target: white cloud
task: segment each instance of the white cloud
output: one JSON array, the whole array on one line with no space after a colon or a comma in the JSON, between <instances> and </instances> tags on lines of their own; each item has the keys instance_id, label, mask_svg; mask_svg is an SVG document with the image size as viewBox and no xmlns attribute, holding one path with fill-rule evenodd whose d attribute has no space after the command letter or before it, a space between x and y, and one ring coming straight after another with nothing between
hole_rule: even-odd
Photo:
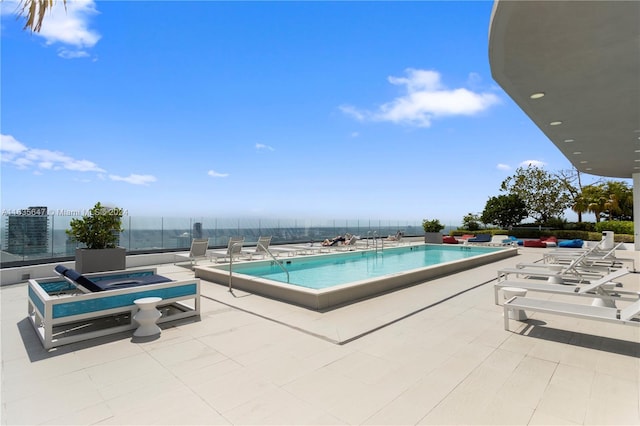
<instances>
[{"instance_id":1,"label":"white cloud","mask_svg":"<svg viewBox=\"0 0 640 426\"><path fill-rule=\"evenodd\" d=\"M89 57L90 55L89 53L83 50L70 50L65 48L62 48L58 49L58 56L59 56L64 59L71 59Z\"/></svg>"},{"instance_id":2,"label":"white cloud","mask_svg":"<svg viewBox=\"0 0 640 426\"><path fill-rule=\"evenodd\" d=\"M506 164L499 163L497 166L497 169L507 171L511 170L511 166L510 166Z\"/></svg>"},{"instance_id":3,"label":"white cloud","mask_svg":"<svg viewBox=\"0 0 640 426\"><path fill-rule=\"evenodd\" d=\"M220 173L213 170L209 170L207 173L209 176L217 178L219 177L224 178L224 177L228 177L230 175L227 173Z\"/></svg>"},{"instance_id":4,"label":"white cloud","mask_svg":"<svg viewBox=\"0 0 640 426\"><path fill-rule=\"evenodd\" d=\"M385 121L422 127L430 127L433 119L449 116L466 115L473 115L481 112L498 103L499 99L494 93L477 93L465 88L448 89L442 84L440 75L437 71L425 70L418 70L410 68L406 70L407 77L388 77L388 81L392 84L405 87L406 93L390 102L384 103L375 111L362 110L350 105L343 105L339 107L342 112L353 117L358 120ZM470 81L478 82L478 75L471 74Z\"/></svg>"},{"instance_id":5,"label":"white cloud","mask_svg":"<svg viewBox=\"0 0 640 426\"><path fill-rule=\"evenodd\" d=\"M343 105L338 108L344 113L351 116L357 120L360 121L364 121L367 117L366 113L361 112L354 107L349 105Z\"/></svg>"},{"instance_id":6,"label":"white cloud","mask_svg":"<svg viewBox=\"0 0 640 426\"><path fill-rule=\"evenodd\" d=\"M522 167L526 167L525 168L529 166L537 167L541 168L545 166L546 163L543 162L538 160L526 160L520 163L521 168Z\"/></svg>"},{"instance_id":7,"label":"white cloud","mask_svg":"<svg viewBox=\"0 0 640 426\"><path fill-rule=\"evenodd\" d=\"M67 0L65 4L62 0L57 0L45 15L40 32L33 32L34 35L45 39L46 45L61 44L65 46L58 49L58 56L67 59L87 57L91 55L85 50L91 48L102 38L95 29L90 29L91 18L98 14L94 0ZM18 13L22 6L18 1L2 1L1 13L5 15Z\"/></svg>"},{"instance_id":8,"label":"white cloud","mask_svg":"<svg viewBox=\"0 0 640 426\"><path fill-rule=\"evenodd\" d=\"M258 150L266 150L273 151L276 150L272 147L271 146L260 143L256 143L255 148Z\"/></svg>"},{"instance_id":9,"label":"white cloud","mask_svg":"<svg viewBox=\"0 0 640 426\"><path fill-rule=\"evenodd\" d=\"M95 163L85 159L79 160L69 156L61 152L42 149L29 148L10 135L0 135L0 149L2 161L12 164L21 169L26 169L31 168L43 170L66 170L86 172L105 172Z\"/></svg>"},{"instance_id":10,"label":"white cloud","mask_svg":"<svg viewBox=\"0 0 640 426\"><path fill-rule=\"evenodd\" d=\"M2 162L14 162L19 155L28 149L25 145L16 140L13 136L1 134L0 137L0 158Z\"/></svg>"},{"instance_id":11,"label":"white cloud","mask_svg":"<svg viewBox=\"0 0 640 426\"><path fill-rule=\"evenodd\" d=\"M155 176L149 175L130 174L130 175L126 177L122 177L117 175L109 175L109 179L116 181L122 181L130 184L137 185L148 185L153 182L157 180Z\"/></svg>"}]
</instances>

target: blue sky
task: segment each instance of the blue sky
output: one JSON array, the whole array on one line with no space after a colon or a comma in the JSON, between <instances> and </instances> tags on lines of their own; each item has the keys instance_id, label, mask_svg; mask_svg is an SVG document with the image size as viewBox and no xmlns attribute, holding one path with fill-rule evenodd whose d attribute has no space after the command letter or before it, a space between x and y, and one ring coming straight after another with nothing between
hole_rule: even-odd
<instances>
[{"instance_id":1,"label":"blue sky","mask_svg":"<svg viewBox=\"0 0 640 426\"><path fill-rule=\"evenodd\" d=\"M15 2L2 3L2 140L2 210L45 205L51 210L84 210L99 201L124 208L132 216L376 219L418 220L435 217L447 224L458 224L467 212L480 213L489 197L499 195L500 182L531 161L553 172L572 166L491 78L488 56L488 33L492 2L176 2L68 1L66 11L59 0L38 34L22 30L23 21L15 19Z\"/></svg>"}]
</instances>

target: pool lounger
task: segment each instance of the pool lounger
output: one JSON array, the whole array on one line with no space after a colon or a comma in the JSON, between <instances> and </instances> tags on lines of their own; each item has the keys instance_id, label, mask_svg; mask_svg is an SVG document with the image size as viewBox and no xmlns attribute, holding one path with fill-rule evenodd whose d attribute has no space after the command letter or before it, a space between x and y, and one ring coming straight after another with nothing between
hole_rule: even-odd
<instances>
[{"instance_id":1,"label":"pool lounger","mask_svg":"<svg viewBox=\"0 0 640 426\"><path fill-rule=\"evenodd\" d=\"M532 267L527 267L517 268L503 268L498 270L498 281L500 281L508 279L508 275L513 274L518 276L533 277L545 277L551 280L572 280L582 282L586 280L600 278L605 274L592 271L585 271L575 268L571 270L565 269L556 269Z\"/></svg>"},{"instance_id":2,"label":"pool lounger","mask_svg":"<svg viewBox=\"0 0 640 426\"><path fill-rule=\"evenodd\" d=\"M594 320L625 325L640 326L640 321L638 317L640 314L640 300L637 301L623 309L616 308L559 302L555 301L534 299L526 297L515 296L503 304L504 312L504 329L509 331L509 310L521 310L548 313L554 315L567 316L582 319Z\"/></svg>"},{"instance_id":3,"label":"pool lounger","mask_svg":"<svg viewBox=\"0 0 640 426\"><path fill-rule=\"evenodd\" d=\"M134 287L171 281L169 278L155 274L139 273L130 273L123 276L122 274L113 277L107 276L98 277L94 279L89 278L72 269L64 267L63 265L57 265L54 270L85 293L90 292L97 292L122 288Z\"/></svg>"},{"instance_id":4,"label":"pool lounger","mask_svg":"<svg viewBox=\"0 0 640 426\"><path fill-rule=\"evenodd\" d=\"M133 301L147 297L160 297L164 300L158 304L158 310L163 314L158 323L200 316L200 280L196 278L176 281L157 275L155 269L146 269L82 275L72 270L65 271L65 278L56 277L28 280L28 317L46 350L62 345L135 329L137 325L132 318L138 309ZM98 285L99 290L91 291L84 286L91 286L88 282ZM79 281L69 278L69 274Z\"/></svg>"},{"instance_id":5,"label":"pool lounger","mask_svg":"<svg viewBox=\"0 0 640 426\"><path fill-rule=\"evenodd\" d=\"M612 281L629 273L628 269L620 269L582 286L563 284L554 284L546 282L537 282L534 280L525 280L517 281L507 280L494 283L494 301L497 306L499 303L498 290L509 287L538 292L589 297L617 301L615 300L635 301L640 299L640 292L626 291L619 290Z\"/></svg>"}]
</instances>

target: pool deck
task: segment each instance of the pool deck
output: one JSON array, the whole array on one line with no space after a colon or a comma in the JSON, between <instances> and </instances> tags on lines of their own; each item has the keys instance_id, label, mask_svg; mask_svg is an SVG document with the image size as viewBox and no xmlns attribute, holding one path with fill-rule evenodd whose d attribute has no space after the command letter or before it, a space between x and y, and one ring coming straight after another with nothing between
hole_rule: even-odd
<instances>
[{"instance_id":1,"label":"pool deck","mask_svg":"<svg viewBox=\"0 0 640 426\"><path fill-rule=\"evenodd\" d=\"M434 280L323 313L238 291L230 293L225 286L202 281L202 320L165 324L159 338L136 342L128 332L44 351L26 316L26 283L0 287L2 372L1 425L34 424L385 424L640 424L640 328L534 313L528 323L511 321L511 333L503 329L502 307L493 304L493 283L498 268L540 260L545 249L521 248L518 256ZM192 277L193 272L178 265L157 265L158 273L177 279ZM623 276L624 289L640 291L640 274ZM536 298L564 300L568 297L537 293Z\"/></svg>"}]
</instances>

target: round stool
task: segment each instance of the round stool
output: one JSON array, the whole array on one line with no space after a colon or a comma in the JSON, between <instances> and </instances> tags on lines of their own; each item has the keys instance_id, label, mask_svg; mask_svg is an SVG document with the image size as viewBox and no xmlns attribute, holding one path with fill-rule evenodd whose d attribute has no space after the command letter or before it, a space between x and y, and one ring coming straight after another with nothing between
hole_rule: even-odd
<instances>
[{"instance_id":1,"label":"round stool","mask_svg":"<svg viewBox=\"0 0 640 426\"><path fill-rule=\"evenodd\" d=\"M515 296L522 297L526 297L527 290L525 289L513 287L504 287L503 290L504 299L508 300ZM520 321L526 320L527 318L525 311L519 309L517 310L509 310L509 318Z\"/></svg>"},{"instance_id":2,"label":"round stool","mask_svg":"<svg viewBox=\"0 0 640 426\"><path fill-rule=\"evenodd\" d=\"M159 297L148 297L134 300L134 303L140 310L135 314L133 318L139 325L133 335L136 337L141 337L152 336L160 333L161 329L157 326L156 322L162 315L156 308L157 304L163 300Z\"/></svg>"}]
</instances>

